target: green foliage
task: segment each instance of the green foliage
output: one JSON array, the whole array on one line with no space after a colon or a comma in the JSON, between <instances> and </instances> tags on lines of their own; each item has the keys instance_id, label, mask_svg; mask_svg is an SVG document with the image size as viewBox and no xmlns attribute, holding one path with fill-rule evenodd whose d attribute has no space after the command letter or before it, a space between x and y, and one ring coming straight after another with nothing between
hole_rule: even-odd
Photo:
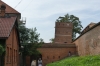
<instances>
[{"instance_id":1,"label":"green foliage","mask_svg":"<svg viewBox=\"0 0 100 66\"><path fill-rule=\"evenodd\" d=\"M1 62L1 66L4 66L5 56L5 46L6 48L5 44L6 46L5 41L6 43L5 39L0 39L0 55L1 59L0 57Z\"/></svg>"},{"instance_id":2,"label":"green foliage","mask_svg":"<svg viewBox=\"0 0 100 66\"><path fill-rule=\"evenodd\" d=\"M2 45L0 45L0 57L2 55L5 49L4 49Z\"/></svg>"},{"instance_id":3,"label":"green foliage","mask_svg":"<svg viewBox=\"0 0 100 66\"><path fill-rule=\"evenodd\" d=\"M36 49L42 46L41 45L44 43L43 39L39 38L39 35L41 35L36 32L38 30L36 28L32 29L34 28L30 29L25 26L25 23L24 25L22 21L20 22L19 23L19 27L20 41L22 49L21 47L20 51L22 52L23 62L23 66L25 66L26 62L25 61L25 56L29 55L27 56L35 55L33 56L37 58L39 55L40 54L38 50Z\"/></svg>"},{"instance_id":4,"label":"green foliage","mask_svg":"<svg viewBox=\"0 0 100 66\"><path fill-rule=\"evenodd\" d=\"M29 39L29 33L30 29L28 28L26 28L25 24L24 24L21 22L19 22L19 31L20 39L20 43L28 43Z\"/></svg>"},{"instance_id":5,"label":"green foliage","mask_svg":"<svg viewBox=\"0 0 100 66\"><path fill-rule=\"evenodd\" d=\"M51 38L50 41L52 44L54 42L54 38Z\"/></svg>"},{"instance_id":6,"label":"green foliage","mask_svg":"<svg viewBox=\"0 0 100 66\"><path fill-rule=\"evenodd\" d=\"M29 50L28 54L30 55L35 54L33 55L38 55L39 53L37 49L37 48L42 47L40 46L44 43L43 39L40 38L39 40L39 38L40 34L36 32L38 30L36 28L32 29L34 28L30 29L29 39L30 45L29 46ZM34 52L33 53L33 51L34 51Z\"/></svg>"},{"instance_id":7,"label":"green foliage","mask_svg":"<svg viewBox=\"0 0 100 66\"><path fill-rule=\"evenodd\" d=\"M64 17L60 17L55 21L58 22L69 22L73 23L73 41L76 37L77 32L79 34L80 34L83 27L82 28L81 22L78 17L77 17L73 15L66 14Z\"/></svg>"},{"instance_id":8,"label":"green foliage","mask_svg":"<svg viewBox=\"0 0 100 66\"><path fill-rule=\"evenodd\" d=\"M88 56L76 57L72 57L66 58L62 60L52 63L45 65L48 66L99 66L100 64L100 55L95 55L97 56Z\"/></svg>"},{"instance_id":9,"label":"green foliage","mask_svg":"<svg viewBox=\"0 0 100 66\"><path fill-rule=\"evenodd\" d=\"M29 33L30 41L29 39L30 43L38 43L39 41L39 35L41 35L36 32L37 30L35 27L33 31L33 27L31 30L30 28L30 35Z\"/></svg>"},{"instance_id":10,"label":"green foliage","mask_svg":"<svg viewBox=\"0 0 100 66\"><path fill-rule=\"evenodd\" d=\"M38 32L37 34L37 29L36 28L32 29L34 28L30 29L25 26L26 25L22 23L24 22L19 22L19 28L20 38L20 42L23 47L21 51L22 51L24 55L34 55L32 54L37 55L40 53L37 51L37 48L41 47L41 46L44 42L42 38L39 38L40 34Z\"/></svg>"}]
</instances>

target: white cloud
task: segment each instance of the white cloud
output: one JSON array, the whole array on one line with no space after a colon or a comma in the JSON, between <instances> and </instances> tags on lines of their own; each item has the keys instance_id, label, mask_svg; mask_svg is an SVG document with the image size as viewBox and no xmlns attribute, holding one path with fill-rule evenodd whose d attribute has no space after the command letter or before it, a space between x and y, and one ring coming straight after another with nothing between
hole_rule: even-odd
<instances>
[{"instance_id":1,"label":"white cloud","mask_svg":"<svg viewBox=\"0 0 100 66\"><path fill-rule=\"evenodd\" d=\"M99 9L100 1L98 0L32 0L34 1L30 0L22 0L22 1L15 9L19 11L20 13L21 11L22 17L26 17L27 19L27 21L26 26L30 28L34 27L32 28L34 28L35 26L41 35L41 39L42 38L46 41L44 42L48 42L50 38L54 37L54 28L56 19L60 16L63 16L68 13L71 14L72 14L80 18L80 20L81 20L84 27L88 25L91 22L96 22L100 21L99 16L100 18L100 7ZM14 8L21 0L2 0Z\"/></svg>"}]
</instances>

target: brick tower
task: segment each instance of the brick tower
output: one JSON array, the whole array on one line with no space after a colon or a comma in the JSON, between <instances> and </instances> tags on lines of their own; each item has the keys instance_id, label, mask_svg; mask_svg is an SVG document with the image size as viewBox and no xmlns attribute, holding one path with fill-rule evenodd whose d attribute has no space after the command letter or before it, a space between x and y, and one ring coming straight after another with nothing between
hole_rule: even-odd
<instances>
[{"instance_id":1,"label":"brick tower","mask_svg":"<svg viewBox=\"0 0 100 66\"><path fill-rule=\"evenodd\" d=\"M69 56L77 54L76 53L76 46L73 42L72 44L72 34L73 24L69 22L56 22L55 25L55 38L53 43L44 43L41 48L38 48L38 49L40 52L42 56L43 66L45 66L49 63L51 63L59 60L64 59L64 58ZM70 51L70 55L69 54Z\"/></svg>"},{"instance_id":2,"label":"brick tower","mask_svg":"<svg viewBox=\"0 0 100 66\"><path fill-rule=\"evenodd\" d=\"M66 43L71 43L72 41L72 34L73 24L69 22L56 22L55 25L55 38L54 43L61 43L59 44Z\"/></svg>"}]
</instances>

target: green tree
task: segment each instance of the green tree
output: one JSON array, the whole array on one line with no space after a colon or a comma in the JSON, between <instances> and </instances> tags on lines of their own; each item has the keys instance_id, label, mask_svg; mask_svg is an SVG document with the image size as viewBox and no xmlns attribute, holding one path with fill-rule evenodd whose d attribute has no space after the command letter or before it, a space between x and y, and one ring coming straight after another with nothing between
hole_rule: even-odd
<instances>
[{"instance_id":1,"label":"green tree","mask_svg":"<svg viewBox=\"0 0 100 66\"><path fill-rule=\"evenodd\" d=\"M52 44L54 42L54 38L51 38L50 41Z\"/></svg>"},{"instance_id":2,"label":"green tree","mask_svg":"<svg viewBox=\"0 0 100 66\"><path fill-rule=\"evenodd\" d=\"M19 32L20 42L21 46L20 51L22 54L22 58L23 60L21 65L25 66L23 65L25 65L25 58L27 53L26 50L28 47L25 46L28 44L29 40L29 35L30 29L28 28L26 28L25 23L24 25L23 21L19 21L21 22L18 22L18 26Z\"/></svg>"},{"instance_id":3,"label":"green tree","mask_svg":"<svg viewBox=\"0 0 100 66\"><path fill-rule=\"evenodd\" d=\"M41 46L41 44L45 43L44 42L42 38L39 38L40 34L36 32L37 30L35 27L34 29L32 28L33 29L26 28L25 24L24 24L21 22L19 22L19 30L20 38L20 42L24 49L22 50L24 53L24 55L28 55L37 54L38 52L36 49Z\"/></svg>"},{"instance_id":4,"label":"green tree","mask_svg":"<svg viewBox=\"0 0 100 66\"><path fill-rule=\"evenodd\" d=\"M28 54L29 56L33 55L38 56L39 52L38 50L37 52L37 48L42 47L40 46L44 43L43 39L39 38L40 34L36 32L38 30L36 28L32 29L27 28L24 23L23 25L23 23L24 22L19 22L19 30L20 38L20 42L22 47L21 50L23 58L23 66L25 65L25 58Z\"/></svg>"},{"instance_id":5,"label":"green tree","mask_svg":"<svg viewBox=\"0 0 100 66\"><path fill-rule=\"evenodd\" d=\"M58 22L69 22L73 23L73 34L72 36L73 38L72 37L73 41L76 37L76 34L80 34L83 27L82 28L81 22L78 17L77 17L73 15L66 14L64 17L60 17L55 21Z\"/></svg>"},{"instance_id":6,"label":"green tree","mask_svg":"<svg viewBox=\"0 0 100 66\"><path fill-rule=\"evenodd\" d=\"M4 62L3 64L4 60L5 54L4 55L5 49L0 43L0 66L4 66Z\"/></svg>"},{"instance_id":7,"label":"green tree","mask_svg":"<svg viewBox=\"0 0 100 66\"><path fill-rule=\"evenodd\" d=\"M5 49L4 49L2 45L0 45L0 57L2 55Z\"/></svg>"},{"instance_id":8,"label":"green tree","mask_svg":"<svg viewBox=\"0 0 100 66\"><path fill-rule=\"evenodd\" d=\"M40 34L36 32L38 30L36 28L32 29L34 28L30 29L29 41L30 43L29 53L30 55L35 54L33 55L38 55L39 53L37 50L37 48L41 47L41 46L44 42L42 38L39 38Z\"/></svg>"},{"instance_id":9,"label":"green tree","mask_svg":"<svg viewBox=\"0 0 100 66\"><path fill-rule=\"evenodd\" d=\"M20 41L21 44L28 43L29 39L29 33L30 29L28 28L26 28L25 24L24 24L21 22L19 22L19 28L18 26L19 29Z\"/></svg>"}]
</instances>

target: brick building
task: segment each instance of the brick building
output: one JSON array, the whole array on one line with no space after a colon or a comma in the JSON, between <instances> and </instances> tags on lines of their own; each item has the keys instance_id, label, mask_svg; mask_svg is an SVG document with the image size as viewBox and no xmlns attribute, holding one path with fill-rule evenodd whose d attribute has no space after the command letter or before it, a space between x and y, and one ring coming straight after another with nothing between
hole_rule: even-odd
<instances>
[{"instance_id":1,"label":"brick building","mask_svg":"<svg viewBox=\"0 0 100 66\"><path fill-rule=\"evenodd\" d=\"M0 5L5 5L6 6L5 15L6 16L8 17L11 16L15 17L13 16L17 17L18 22L21 17L21 13L20 13L13 8L9 6L9 5L5 3L1 0L0 1Z\"/></svg>"},{"instance_id":2,"label":"brick building","mask_svg":"<svg viewBox=\"0 0 100 66\"><path fill-rule=\"evenodd\" d=\"M6 51L5 56L5 64L4 62L5 66L19 66L19 61L18 63L19 59L19 45L20 47L18 33L17 26L17 22L16 17L10 17L8 18L0 18L0 43L4 44L5 46Z\"/></svg>"},{"instance_id":3,"label":"brick building","mask_svg":"<svg viewBox=\"0 0 100 66\"><path fill-rule=\"evenodd\" d=\"M7 66L19 66L19 46L20 48L19 37L18 26L18 22L21 16L21 14L5 3L0 0L0 43L5 49L5 54L3 55L6 55L2 57L4 57L3 60L5 60L0 62L0 66L4 66L2 65Z\"/></svg>"},{"instance_id":4,"label":"brick building","mask_svg":"<svg viewBox=\"0 0 100 66\"><path fill-rule=\"evenodd\" d=\"M76 47L74 43L72 43L72 34L73 24L69 22L56 22L55 25L55 36L54 43L48 43L42 44L44 45L40 48L37 49L40 51L40 52L42 56L43 66L47 65L46 64L54 62L62 59L69 56L69 51L71 55L75 55L76 53Z\"/></svg>"}]
</instances>

